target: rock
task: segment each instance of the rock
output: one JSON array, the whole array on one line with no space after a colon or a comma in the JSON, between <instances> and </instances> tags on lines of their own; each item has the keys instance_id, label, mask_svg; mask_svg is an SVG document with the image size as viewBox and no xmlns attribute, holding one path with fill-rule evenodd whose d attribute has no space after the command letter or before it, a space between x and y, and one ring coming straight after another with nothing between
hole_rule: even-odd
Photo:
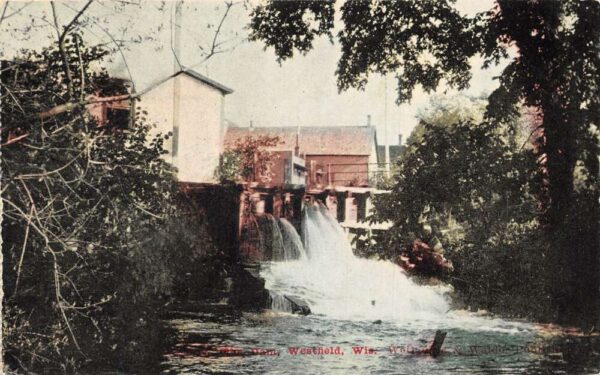
<instances>
[{"instance_id":1,"label":"rock","mask_svg":"<svg viewBox=\"0 0 600 375\"><path fill-rule=\"evenodd\" d=\"M311 312L310 308L306 302L298 298L286 295L285 294L285 299L289 301L291 305L291 312L295 314L303 315L307 315L311 314Z\"/></svg>"},{"instance_id":2,"label":"rock","mask_svg":"<svg viewBox=\"0 0 600 375\"><path fill-rule=\"evenodd\" d=\"M444 258L442 254L437 252L426 243L418 239L405 248L397 259L398 264L407 271L420 275L427 276L440 276L453 270L451 262Z\"/></svg>"},{"instance_id":3,"label":"rock","mask_svg":"<svg viewBox=\"0 0 600 375\"><path fill-rule=\"evenodd\" d=\"M265 288L265 280L258 275L258 270L251 268L247 268L235 267L232 273L233 279L233 286L230 299L233 305L242 310L251 311L260 311L267 307L269 302L269 293Z\"/></svg>"}]
</instances>

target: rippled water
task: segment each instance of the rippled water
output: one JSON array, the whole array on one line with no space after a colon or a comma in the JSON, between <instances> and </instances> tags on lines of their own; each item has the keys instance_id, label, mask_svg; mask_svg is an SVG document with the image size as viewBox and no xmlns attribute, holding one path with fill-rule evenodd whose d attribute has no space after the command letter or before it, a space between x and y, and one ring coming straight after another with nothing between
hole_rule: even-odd
<instances>
[{"instance_id":1,"label":"rippled water","mask_svg":"<svg viewBox=\"0 0 600 375\"><path fill-rule=\"evenodd\" d=\"M296 316L284 313L265 313L261 314L246 314L232 321L198 320L176 320L171 323L180 331L179 341L166 358L163 369L164 373L181 374L350 374L440 374L451 373L474 374L511 374L528 373L535 374L574 373L595 374L600 371L600 357L597 353L599 338L580 339L570 338L544 338L532 325L528 328L499 321L489 324L500 329L490 331L466 328L449 328L442 354L436 358L411 352L425 347L433 337L436 326L425 330L419 322L398 324L384 321L379 325L369 321L354 321L331 319L324 316ZM344 355L290 355L290 347L340 347ZM352 346L366 346L377 351L373 354L353 354ZM253 349L274 350L277 355L251 355ZM243 350L245 355L224 352L232 348ZM207 348L222 349L219 355ZM390 347L396 347L396 353L391 352Z\"/></svg>"}]
</instances>

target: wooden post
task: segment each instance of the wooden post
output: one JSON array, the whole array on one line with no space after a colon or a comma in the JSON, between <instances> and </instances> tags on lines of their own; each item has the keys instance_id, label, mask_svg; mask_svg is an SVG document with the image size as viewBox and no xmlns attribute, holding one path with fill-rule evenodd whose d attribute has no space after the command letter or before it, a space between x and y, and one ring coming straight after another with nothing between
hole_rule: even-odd
<instances>
[{"instance_id":1,"label":"wooden post","mask_svg":"<svg viewBox=\"0 0 600 375\"><path fill-rule=\"evenodd\" d=\"M441 349L444 341L447 334L447 332L439 330L437 330L435 334L435 337L429 349L429 353L432 357L436 357L441 353Z\"/></svg>"}]
</instances>

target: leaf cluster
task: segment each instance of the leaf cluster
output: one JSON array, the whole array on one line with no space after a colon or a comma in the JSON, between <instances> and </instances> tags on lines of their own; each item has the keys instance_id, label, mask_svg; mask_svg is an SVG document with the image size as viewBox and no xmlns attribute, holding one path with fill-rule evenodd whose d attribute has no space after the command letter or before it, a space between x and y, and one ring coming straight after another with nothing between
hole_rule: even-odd
<instances>
[{"instance_id":1,"label":"leaf cluster","mask_svg":"<svg viewBox=\"0 0 600 375\"><path fill-rule=\"evenodd\" d=\"M278 136L260 135L258 136L248 136L238 139L231 145L226 145L227 149L221 156L220 160L220 164L215 173L218 179L223 182L239 181L252 182L259 181L268 183L273 177L272 167L277 155L273 153L270 149L282 143Z\"/></svg>"}]
</instances>

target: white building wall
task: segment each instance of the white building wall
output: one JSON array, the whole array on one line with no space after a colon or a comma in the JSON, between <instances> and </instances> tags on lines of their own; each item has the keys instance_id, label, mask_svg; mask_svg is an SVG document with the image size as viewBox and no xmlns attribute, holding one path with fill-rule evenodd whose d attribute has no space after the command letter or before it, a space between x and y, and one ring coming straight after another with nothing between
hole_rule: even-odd
<instances>
[{"instance_id":1,"label":"white building wall","mask_svg":"<svg viewBox=\"0 0 600 375\"><path fill-rule=\"evenodd\" d=\"M148 112L147 118L148 122L156 126L151 129L151 135L154 136L159 133L164 135L173 131L174 116L173 115L173 86L174 80L172 79L165 82L142 96L138 106L143 110ZM172 153L172 144L173 138L171 137L165 142L164 147L170 153L164 157L169 162L174 164Z\"/></svg>"},{"instance_id":2,"label":"white building wall","mask_svg":"<svg viewBox=\"0 0 600 375\"><path fill-rule=\"evenodd\" d=\"M181 80L181 105L179 127L179 145L176 165L178 169L178 180L184 182L217 182L214 178L214 172L219 163L219 156L221 152L225 122L222 117L223 100L224 98L222 92L198 81L186 75L182 74L175 78Z\"/></svg>"},{"instance_id":3,"label":"white building wall","mask_svg":"<svg viewBox=\"0 0 600 375\"><path fill-rule=\"evenodd\" d=\"M368 163L369 163L368 168L367 168L369 172L368 175L369 178L375 177L375 173L379 168L377 162L378 164L377 155L377 146L375 142L373 141L371 148L371 152L369 156Z\"/></svg>"},{"instance_id":4,"label":"white building wall","mask_svg":"<svg viewBox=\"0 0 600 375\"><path fill-rule=\"evenodd\" d=\"M140 106L148 112L148 117L151 122L156 122L157 126L152 132L165 134L170 131L175 134L164 144L169 153L164 157L178 169L177 178L180 182L207 183L215 183L214 172L218 165L225 131L225 123L223 115L224 96L222 92L200 81L185 74L181 74L162 84L153 90L143 95Z\"/></svg>"}]
</instances>

